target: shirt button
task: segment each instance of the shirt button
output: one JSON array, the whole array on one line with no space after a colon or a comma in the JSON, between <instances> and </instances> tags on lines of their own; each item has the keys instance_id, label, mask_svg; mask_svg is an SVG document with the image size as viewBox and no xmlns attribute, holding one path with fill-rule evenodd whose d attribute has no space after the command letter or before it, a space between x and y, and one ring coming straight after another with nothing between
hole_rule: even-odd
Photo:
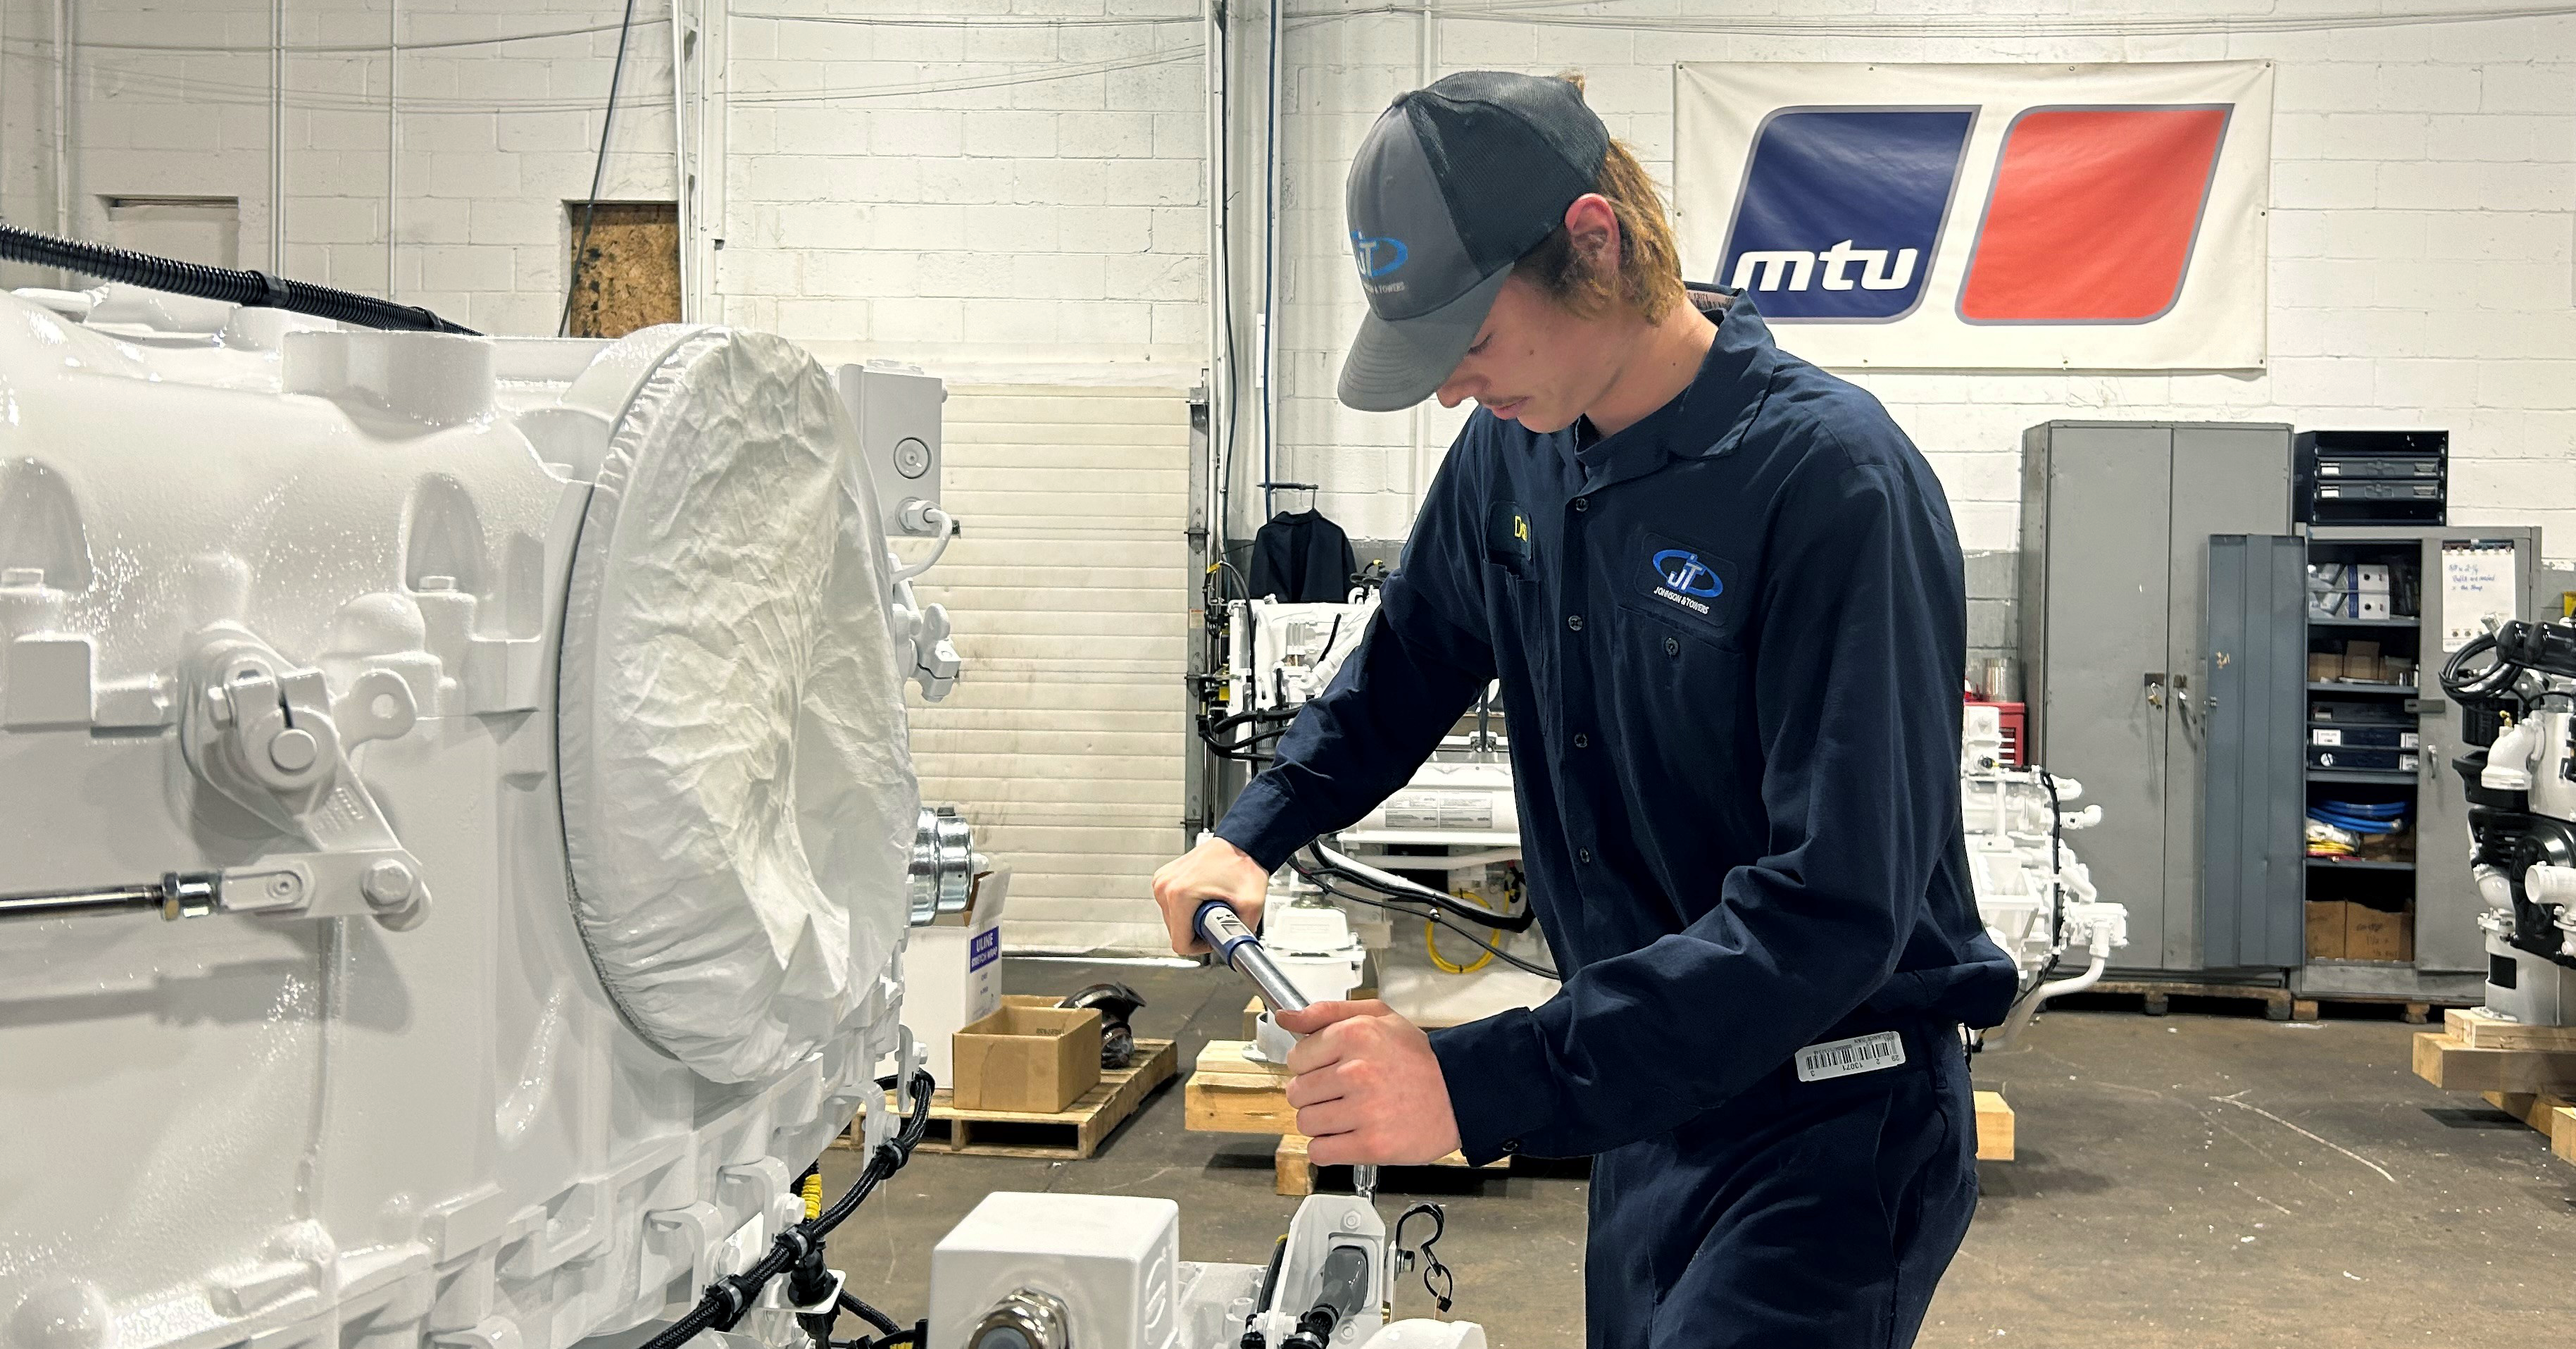
<instances>
[{"instance_id":1,"label":"shirt button","mask_svg":"<svg viewBox=\"0 0 2576 1349\"><path fill-rule=\"evenodd\" d=\"M1573 738L1573 746L1578 749L1587 748L1589 743L1588 736L1578 732Z\"/></svg>"},{"instance_id":2,"label":"shirt button","mask_svg":"<svg viewBox=\"0 0 2576 1349\"><path fill-rule=\"evenodd\" d=\"M1668 656L1677 656L1680 652L1680 644L1676 638L1667 637L1663 643Z\"/></svg>"},{"instance_id":3,"label":"shirt button","mask_svg":"<svg viewBox=\"0 0 2576 1349\"><path fill-rule=\"evenodd\" d=\"M1584 625L1584 620L1580 614L1568 615L1567 622L1568 630L1581 631Z\"/></svg>"},{"instance_id":4,"label":"shirt button","mask_svg":"<svg viewBox=\"0 0 2576 1349\"><path fill-rule=\"evenodd\" d=\"M1577 853L1579 863L1589 864L1593 858L1591 850L1587 848L1580 848Z\"/></svg>"},{"instance_id":5,"label":"shirt button","mask_svg":"<svg viewBox=\"0 0 2576 1349\"><path fill-rule=\"evenodd\" d=\"M1501 1150L1506 1153L1518 1153L1521 1149L1521 1140L1514 1138L1509 1138L1502 1141L1500 1145Z\"/></svg>"},{"instance_id":6,"label":"shirt button","mask_svg":"<svg viewBox=\"0 0 2576 1349\"><path fill-rule=\"evenodd\" d=\"M1574 511L1581 513L1588 510L1588 498L1579 496L1572 499L1571 505Z\"/></svg>"}]
</instances>

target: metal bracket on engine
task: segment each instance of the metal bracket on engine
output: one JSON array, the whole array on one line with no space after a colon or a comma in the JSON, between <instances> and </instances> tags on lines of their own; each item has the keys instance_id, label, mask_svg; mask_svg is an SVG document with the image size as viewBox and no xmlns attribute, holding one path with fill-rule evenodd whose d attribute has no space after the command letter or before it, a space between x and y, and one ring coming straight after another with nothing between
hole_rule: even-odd
<instances>
[{"instance_id":1,"label":"metal bracket on engine","mask_svg":"<svg viewBox=\"0 0 2576 1349\"><path fill-rule=\"evenodd\" d=\"M391 670L358 675L345 696L333 703L321 671L296 667L244 629L221 624L197 636L184 671L179 733L184 757L201 781L310 850L271 854L222 872L219 910L319 917L365 914L398 931L424 918L431 897L418 862L403 846L349 760L356 744L406 735L418 717L409 686Z\"/></svg>"}]
</instances>

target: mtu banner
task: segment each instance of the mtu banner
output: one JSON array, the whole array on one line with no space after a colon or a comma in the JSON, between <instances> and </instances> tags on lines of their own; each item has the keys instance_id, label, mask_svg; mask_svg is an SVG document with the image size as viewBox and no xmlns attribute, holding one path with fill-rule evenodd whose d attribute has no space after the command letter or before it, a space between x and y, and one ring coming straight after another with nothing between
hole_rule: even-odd
<instances>
[{"instance_id":1,"label":"mtu banner","mask_svg":"<svg viewBox=\"0 0 2576 1349\"><path fill-rule=\"evenodd\" d=\"M1816 363L1846 368L2257 369L2265 358L2266 237L2272 68L2267 61L2098 65L1688 63L1678 67L1675 205L1684 270L1693 279L1747 288L1788 349Z\"/></svg>"}]
</instances>

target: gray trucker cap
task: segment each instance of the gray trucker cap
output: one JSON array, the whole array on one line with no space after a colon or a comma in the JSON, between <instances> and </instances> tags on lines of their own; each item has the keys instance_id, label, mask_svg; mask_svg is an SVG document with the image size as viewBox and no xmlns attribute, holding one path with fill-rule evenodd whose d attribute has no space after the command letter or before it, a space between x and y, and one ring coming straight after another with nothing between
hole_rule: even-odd
<instances>
[{"instance_id":1,"label":"gray trucker cap","mask_svg":"<svg viewBox=\"0 0 2576 1349\"><path fill-rule=\"evenodd\" d=\"M1595 187L1609 143L1608 132L1570 80L1490 71L1456 73L1398 98L1370 130L1352 165L1345 199L1350 242L1369 306L1340 374L1338 396L1347 406L1366 411L1398 411L1430 397L1462 359L1514 264L1561 224L1568 204Z\"/></svg>"}]
</instances>

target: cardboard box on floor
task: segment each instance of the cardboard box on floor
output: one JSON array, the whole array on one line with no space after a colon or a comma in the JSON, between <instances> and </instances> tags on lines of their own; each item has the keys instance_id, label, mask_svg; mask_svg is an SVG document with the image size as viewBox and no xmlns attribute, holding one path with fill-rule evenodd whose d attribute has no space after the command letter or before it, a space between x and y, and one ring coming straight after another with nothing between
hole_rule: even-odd
<instances>
[{"instance_id":1,"label":"cardboard box on floor","mask_svg":"<svg viewBox=\"0 0 2576 1349\"><path fill-rule=\"evenodd\" d=\"M1066 1009L1005 1003L992 1013L962 1028L952 1037L956 1075L951 1101L958 1109L1052 1114L1065 1109L1100 1082L1101 1018L1097 1008Z\"/></svg>"}]
</instances>

